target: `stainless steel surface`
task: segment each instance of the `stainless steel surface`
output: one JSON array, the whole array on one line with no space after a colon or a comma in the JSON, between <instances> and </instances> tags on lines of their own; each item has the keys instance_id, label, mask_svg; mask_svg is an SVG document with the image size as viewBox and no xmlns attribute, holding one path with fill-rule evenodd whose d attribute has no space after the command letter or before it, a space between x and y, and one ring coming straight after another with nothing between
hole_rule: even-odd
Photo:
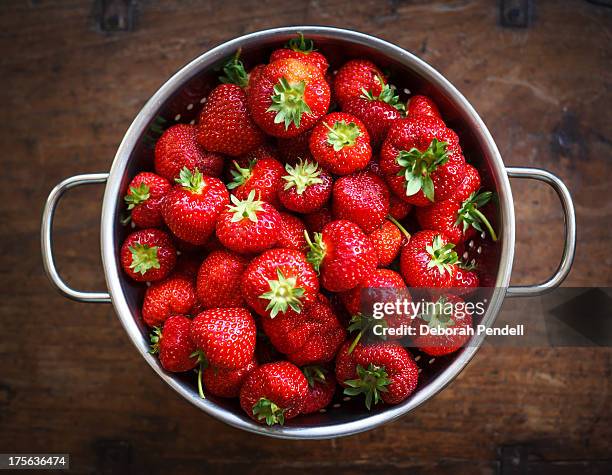
<instances>
[{"instance_id":1,"label":"stainless steel surface","mask_svg":"<svg viewBox=\"0 0 612 475\"><path fill-rule=\"evenodd\" d=\"M96 174L84 174L71 177L64 180L55 187L50 193L47 199L43 212L41 228L41 248L44 268L49 278L60 293L69 298L81 302L104 303L111 303L110 295L106 292L84 292L73 289L66 284L58 273L53 256L53 243L52 234L53 220L56 208L59 201L65 192L72 188L83 185L105 183L110 175L107 173L100 173Z\"/></svg>"},{"instance_id":2,"label":"stainless steel surface","mask_svg":"<svg viewBox=\"0 0 612 475\"><path fill-rule=\"evenodd\" d=\"M419 387L409 399L396 406L377 407L370 413L351 403L331 408L324 414L305 416L289 421L282 427L267 427L254 422L241 412L236 402L211 398L203 400L199 398L192 378L164 372L156 358L148 353L147 330L141 322L139 305L144 290L123 275L118 259L121 242L127 231L120 223L120 214L123 208L123 197L130 179L139 169L150 168L152 123L175 121L188 122L196 110L194 106L209 92L214 83L213 69L241 48L243 58L253 65L263 60L272 50L300 31L315 40L320 49L334 56L371 58L394 73L400 87L428 94L438 103L446 119L459 134L465 152L480 170L487 188L495 190L499 198L499 209L496 226L500 229L498 265L492 276L497 290L493 295L481 323L491 326L499 311L509 283L514 251L515 225L512 195L507 173L494 141L481 119L466 99L443 76L417 57L388 42L357 32L325 27L296 26L256 32L225 43L200 56L180 70L163 85L144 106L127 131L114 159L106 187L102 210L101 233L102 256L106 280L116 312L125 330L141 355L159 376L184 398L208 414L233 426L252 432L280 438L297 439L319 439L348 435L371 429L404 415L433 396L457 376L477 351L481 338L452 356L419 363L423 370ZM55 203L59 197L53 191L43 219L43 253L50 278L60 290L71 298L88 296L70 289L62 282L54 268L50 244L50 227ZM556 286L564 276L562 271L547 284ZM105 294L101 294L101 301L107 301ZM571 254L566 260L571 265Z\"/></svg>"},{"instance_id":3,"label":"stainless steel surface","mask_svg":"<svg viewBox=\"0 0 612 475\"><path fill-rule=\"evenodd\" d=\"M511 297L536 296L544 294L558 286L566 277L570 271L575 253L576 241L576 220L574 207L570 192L564 183L555 175L545 170L536 168L516 167L508 167L507 172L510 177L517 178L531 179L543 182L550 185L558 195L562 205L565 223L565 239L564 248L561 260L557 269L551 277L542 283L528 286L510 286L507 291L507 295Z\"/></svg>"}]
</instances>

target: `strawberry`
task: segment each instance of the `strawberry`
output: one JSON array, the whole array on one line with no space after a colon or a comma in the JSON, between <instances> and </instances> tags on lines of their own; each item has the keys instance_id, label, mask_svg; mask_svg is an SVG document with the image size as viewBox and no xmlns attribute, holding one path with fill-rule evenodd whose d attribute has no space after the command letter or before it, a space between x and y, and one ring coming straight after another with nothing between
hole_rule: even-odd
<instances>
[{"instance_id":1,"label":"strawberry","mask_svg":"<svg viewBox=\"0 0 612 475\"><path fill-rule=\"evenodd\" d=\"M281 202L284 207L292 211L300 213L311 213L320 209L328 200L332 191L333 179L327 172L320 168L316 162L308 161L299 161L298 165L293 166L288 163L285 167L287 174L283 176L284 185L279 190L278 195Z\"/></svg>"},{"instance_id":2,"label":"strawberry","mask_svg":"<svg viewBox=\"0 0 612 475\"><path fill-rule=\"evenodd\" d=\"M364 124L354 116L346 113L334 112L326 116L314 127L309 140L309 146L311 154L322 167L331 173L339 175L346 175L364 169L370 160L372 155L369 136Z\"/></svg>"},{"instance_id":3,"label":"strawberry","mask_svg":"<svg viewBox=\"0 0 612 475\"><path fill-rule=\"evenodd\" d=\"M434 117L441 120L442 118L440 113L436 105L429 97L421 95L415 95L410 98L407 105L407 115L411 116L418 115L425 115Z\"/></svg>"},{"instance_id":4,"label":"strawberry","mask_svg":"<svg viewBox=\"0 0 612 475\"><path fill-rule=\"evenodd\" d=\"M314 233L320 233L327 224L334 220L331 211L328 207L323 207L315 212L304 215L303 218L309 232Z\"/></svg>"},{"instance_id":5,"label":"strawberry","mask_svg":"<svg viewBox=\"0 0 612 475\"><path fill-rule=\"evenodd\" d=\"M374 405L382 401L388 404L397 404L408 398L416 388L418 381L418 367L409 352L399 344L384 342L368 345L359 344L355 346L352 352L348 351L350 344L347 340L339 351L336 360L336 379L344 388L344 395L353 396L365 394L365 404L368 410Z\"/></svg>"},{"instance_id":6,"label":"strawberry","mask_svg":"<svg viewBox=\"0 0 612 475\"><path fill-rule=\"evenodd\" d=\"M488 231L493 241L497 241L497 236L486 216L479 209L491 200L492 192L473 192L466 201L461 202L451 198L446 200L437 202L426 208L417 208L416 215L421 228L444 232L451 242L456 245L470 238L475 234L475 230L481 233Z\"/></svg>"},{"instance_id":7,"label":"strawberry","mask_svg":"<svg viewBox=\"0 0 612 475\"><path fill-rule=\"evenodd\" d=\"M312 129L295 137L287 138L277 138L277 148L280 155L284 162L284 163L294 165L296 164L301 160L311 159L309 147L309 140Z\"/></svg>"},{"instance_id":8,"label":"strawberry","mask_svg":"<svg viewBox=\"0 0 612 475\"><path fill-rule=\"evenodd\" d=\"M150 172L141 172L133 178L128 187L128 191L124 198L129 210L131 211L131 221L139 228L158 227L164 223L161 214L161 203L164 196L171 188L170 183L165 178Z\"/></svg>"},{"instance_id":9,"label":"strawberry","mask_svg":"<svg viewBox=\"0 0 612 475\"><path fill-rule=\"evenodd\" d=\"M143 320L148 326L153 327L160 326L172 315L181 315L190 314L196 302L195 290L194 285L191 280L187 279L183 276L177 275L154 283L146 289L142 309L142 316Z\"/></svg>"},{"instance_id":10,"label":"strawberry","mask_svg":"<svg viewBox=\"0 0 612 475\"><path fill-rule=\"evenodd\" d=\"M280 361L261 365L254 369L247 377L240 391L240 404L245 413L254 420L271 426L275 424L283 425L285 421L299 415L303 404L308 392L308 381L298 367L286 361Z\"/></svg>"},{"instance_id":11,"label":"strawberry","mask_svg":"<svg viewBox=\"0 0 612 475\"><path fill-rule=\"evenodd\" d=\"M337 72L335 76L333 85L335 97L342 107L349 99L358 98L365 92L370 93L375 97L380 96L384 83L384 77L379 68L370 61L357 59L346 62Z\"/></svg>"},{"instance_id":12,"label":"strawberry","mask_svg":"<svg viewBox=\"0 0 612 475\"><path fill-rule=\"evenodd\" d=\"M202 260L202 256L196 252L186 251L184 252L178 253L177 260L172 275L175 276L180 276L195 283L196 279Z\"/></svg>"},{"instance_id":13,"label":"strawberry","mask_svg":"<svg viewBox=\"0 0 612 475\"><path fill-rule=\"evenodd\" d=\"M211 366L207 366L202 373L202 382L207 392L217 397L232 398L238 397L240 393L240 389L243 383L248 376L257 366L257 361L254 359L246 365L237 369L229 369L215 368Z\"/></svg>"},{"instance_id":14,"label":"strawberry","mask_svg":"<svg viewBox=\"0 0 612 475\"><path fill-rule=\"evenodd\" d=\"M246 167L240 166L238 162L234 162L235 170L231 170L233 181L227 186L238 199L245 200L254 189L257 199L265 201L278 208L280 205L277 194L284 184L282 177L285 172L283 165L273 158L269 157L250 162Z\"/></svg>"},{"instance_id":15,"label":"strawberry","mask_svg":"<svg viewBox=\"0 0 612 475\"><path fill-rule=\"evenodd\" d=\"M393 303L399 300L410 301L410 295L405 283L400 274L390 269L376 269L356 288L340 294L340 298L347 310L352 316L348 332L357 332L349 351L361 340L363 336L373 331L375 326L386 328L400 329L404 325L410 325L412 316L401 312L391 314L386 312L383 318L374 317L373 308L373 303ZM373 335L385 339L400 339L401 335L380 335L377 328Z\"/></svg>"},{"instance_id":16,"label":"strawberry","mask_svg":"<svg viewBox=\"0 0 612 475\"><path fill-rule=\"evenodd\" d=\"M254 121L268 134L277 137L295 137L310 129L328 110L330 99L330 89L318 67L303 61L289 58L275 61L266 66L253 84L249 86L248 97L249 109Z\"/></svg>"},{"instance_id":17,"label":"strawberry","mask_svg":"<svg viewBox=\"0 0 612 475\"><path fill-rule=\"evenodd\" d=\"M426 206L434 202L448 198L463 179L465 161L461 153L457 135L450 129L446 128L440 120L432 117L422 115L397 120L390 129L381 150L380 166L392 191L406 202L418 206Z\"/></svg>"},{"instance_id":18,"label":"strawberry","mask_svg":"<svg viewBox=\"0 0 612 475\"><path fill-rule=\"evenodd\" d=\"M344 102L342 108L343 112L352 114L363 122L367 130L374 148L378 148L382 143L386 136L389 129L394 121L402 117L402 112L405 106L400 102L398 94L396 95L394 86L386 84L378 96L373 95L371 91L363 91L360 96L352 98Z\"/></svg>"},{"instance_id":19,"label":"strawberry","mask_svg":"<svg viewBox=\"0 0 612 475\"><path fill-rule=\"evenodd\" d=\"M263 144L264 136L262 132L255 124L249 114L247 107L247 96L244 89L240 85L229 83L225 83L214 88L209 95L200 114L197 129L197 141L204 149L232 156L240 156Z\"/></svg>"},{"instance_id":20,"label":"strawberry","mask_svg":"<svg viewBox=\"0 0 612 475\"><path fill-rule=\"evenodd\" d=\"M384 222L389 210L389 191L384 181L376 175L369 173L358 173L339 178L334 184L333 191L332 208L335 219L349 220L360 226L365 233L371 233Z\"/></svg>"},{"instance_id":21,"label":"strawberry","mask_svg":"<svg viewBox=\"0 0 612 475\"><path fill-rule=\"evenodd\" d=\"M399 198L393 193L390 197L389 215L398 221L402 220L409 214L412 209L412 205L405 202Z\"/></svg>"},{"instance_id":22,"label":"strawberry","mask_svg":"<svg viewBox=\"0 0 612 475\"><path fill-rule=\"evenodd\" d=\"M161 365L166 371L175 372L184 372L193 369L197 366L197 358L191 356L196 349L194 344L191 339L190 334L191 320L183 315L173 315L166 320L162 328L156 327L150 337L152 345L149 352L152 354L159 354L159 360Z\"/></svg>"},{"instance_id":23,"label":"strawberry","mask_svg":"<svg viewBox=\"0 0 612 475\"><path fill-rule=\"evenodd\" d=\"M202 175L197 168L192 172L185 167L181 172L178 182L165 197L162 207L162 215L167 226L178 238L196 245L204 244L214 231L217 218L229 202L229 194L224 184L219 179Z\"/></svg>"},{"instance_id":24,"label":"strawberry","mask_svg":"<svg viewBox=\"0 0 612 475\"><path fill-rule=\"evenodd\" d=\"M403 247L400 259L400 270L407 284L412 287L441 288L447 288L452 286L459 259L449 238L443 233L437 231L425 230L414 234L407 245Z\"/></svg>"},{"instance_id":25,"label":"strawberry","mask_svg":"<svg viewBox=\"0 0 612 475\"><path fill-rule=\"evenodd\" d=\"M315 233L313 242L308 238L310 249L308 256L308 261L313 264L316 270L320 271L321 283L323 287L332 292L337 292L349 290L355 287L365 279L377 266L377 260L376 253L370 240L356 224L345 220L336 220L326 225L321 233Z\"/></svg>"},{"instance_id":26,"label":"strawberry","mask_svg":"<svg viewBox=\"0 0 612 475\"><path fill-rule=\"evenodd\" d=\"M368 235L378 257L378 263L379 267L388 267L395 259L399 253L403 242L407 243L410 238L409 233L404 229L402 225L390 216L390 219L385 220L381 226L373 231Z\"/></svg>"},{"instance_id":27,"label":"strawberry","mask_svg":"<svg viewBox=\"0 0 612 475\"><path fill-rule=\"evenodd\" d=\"M291 249L303 252L305 252L308 246L305 237L306 228L304 223L300 219L293 215L288 213L280 213L281 219L281 224L278 236L277 246L283 248Z\"/></svg>"},{"instance_id":28,"label":"strawberry","mask_svg":"<svg viewBox=\"0 0 612 475\"><path fill-rule=\"evenodd\" d=\"M326 298L319 293L317 300L309 304L299 313L290 310L272 317L264 316L261 321L264 330L271 342L277 350L287 355L287 359L297 365L325 363L331 361L339 347L344 340L346 333Z\"/></svg>"},{"instance_id":29,"label":"strawberry","mask_svg":"<svg viewBox=\"0 0 612 475\"><path fill-rule=\"evenodd\" d=\"M253 360L256 336L256 329L255 322L249 311L243 308L217 308L207 310L197 315L192 322L191 337L197 348L203 355L207 365L217 368L231 370L244 367Z\"/></svg>"},{"instance_id":30,"label":"strawberry","mask_svg":"<svg viewBox=\"0 0 612 475\"><path fill-rule=\"evenodd\" d=\"M151 228L132 232L125 240L122 245L120 252L120 257L122 266L127 275L136 281L142 282L147 281L151 282L160 280L166 277L173 269L176 262L176 250L169 235L165 232L158 229Z\"/></svg>"},{"instance_id":31,"label":"strawberry","mask_svg":"<svg viewBox=\"0 0 612 475\"><path fill-rule=\"evenodd\" d=\"M251 261L243 275L242 284L242 294L249 305L258 315L274 317L290 310L297 313L301 312L305 305L315 300L319 289L319 284L316 273L304 254L298 251L280 248L266 251Z\"/></svg>"},{"instance_id":32,"label":"strawberry","mask_svg":"<svg viewBox=\"0 0 612 475\"><path fill-rule=\"evenodd\" d=\"M248 261L241 256L226 250L217 250L210 253L202 263L197 274L197 282L196 289L198 300L205 309L218 308L240 307L244 305L244 301L240 291L240 287L241 279Z\"/></svg>"},{"instance_id":33,"label":"strawberry","mask_svg":"<svg viewBox=\"0 0 612 475\"><path fill-rule=\"evenodd\" d=\"M453 192L451 197L458 201L463 201L469 198L469 196L480 188L481 180L478 171L471 165L466 163L464 169L464 176L463 178L457 187Z\"/></svg>"},{"instance_id":34,"label":"strawberry","mask_svg":"<svg viewBox=\"0 0 612 475\"><path fill-rule=\"evenodd\" d=\"M424 312L416 316L412 323L416 335L412 341L413 345L425 353L432 356L442 356L455 352L465 345L471 336L467 333L472 326L472 314L466 307L464 301L458 297L451 295L446 295L434 300L429 301L423 306ZM440 334L431 334L437 330ZM428 332L424 330L428 327Z\"/></svg>"},{"instance_id":35,"label":"strawberry","mask_svg":"<svg viewBox=\"0 0 612 475\"><path fill-rule=\"evenodd\" d=\"M308 382L308 393L302 406L301 413L306 414L315 413L328 406L331 402L335 393L336 385L336 381L334 376L327 368L315 365L303 367L302 371Z\"/></svg>"},{"instance_id":36,"label":"strawberry","mask_svg":"<svg viewBox=\"0 0 612 475\"><path fill-rule=\"evenodd\" d=\"M235 195L231 196L232 205L228 206L226 210L222 211L218 218L216 228L216 236L223 245L232 251L242 254L251 254L261 252L274 246L277 242L281 224L281 218L279 212L272 206L266 202L255 199L256 190L252 189L247 198L241 201Z\"/></svg>"},{"instance_id":37,"label":"strawberry","mask_svg":"<svg viewBox=\"0 0 612 475\"><path fill-rule=\"evenodd\" d=\"M270 62L288 58L300 60L311 64L318 68L324 76L326 72L329 64L325 56L314 49L314 43L312 40L304 38L303 34L298 33L298 37L290 40L284 48L273 51L270 57Z\"/></svg>"},{"instance_id":38,"label":"strawberry","mask_svg":"<svg viewBox=\"0 0 612 475\"><path fill-rule=\"evenodd\" d=\"M154 165L156 173L172 182L179 177L181 170L185 167L192 171L197 167L203 174L218 177L221 173L223 168L224 160L221 155L203 150L196 140L197 130L196 125L182 124L176 124L166 130L155 144Z\"/></svg>"},{"instance_id":39,"label":"strawberry","mask_svg":"<svg viewBox=\"0 0 612 475\"><path fill-rule=\"evenodd\" d=\"M461 266L457 266L452 283L452 293L456 295L466 295L470 293L480 286L480 279L477 273L472 270L464 268Z\"/></svg>"}]
</instances>

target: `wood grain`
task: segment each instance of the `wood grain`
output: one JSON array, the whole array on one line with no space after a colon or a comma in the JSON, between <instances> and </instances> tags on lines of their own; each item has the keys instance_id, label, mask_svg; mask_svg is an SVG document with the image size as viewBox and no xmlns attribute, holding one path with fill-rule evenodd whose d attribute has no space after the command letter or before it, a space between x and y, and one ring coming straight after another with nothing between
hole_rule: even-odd
<instances>
[{"instance_id":1,"label":"wood grain","mask_svg":"<svg viewBox=\"0 0 612 475\"><path fill-rule=\"evenodd\" d=\"M566 180L573 194L578 214L578 250L568 285L612 285L612 202L607 196L611 174L612 9L585 2L537 2L529 28L502 28L496 2L459 0L450 2L398 1L312 1L136 2L131 31L102 31L95 1L0 2L0 95L4 118L0 141L3 152L0 190L2 314L0 349L0 452L70 452L76 473L302 473L305 469L326 473L410 471L416 473L512 473L514 461L528 473L608 473L612 472L611 349L482 349L461 376L432 401L397 422L365 434L338 440L299 443L266 439L234 430L206 416L179 398L148 369L131 346L110 306L74 304L56 295L43 275L38 238L42 205L50 188L64 177L78 173L106 171L128 125L150 95L180 66L215 44L250 31L289 24L326 24L363 31L393 42L419 55L447 76L473 104L490 129L507 164L545 167ZM516 203L518 245L512 282L529 283L545 278L556 266L562 243L562 215L556 196L544 186L512 182ZM61 204L55 229L57 257L66 280L83 289L103 289L98 240L101 187L72 191Z\"/></svg>"}]
</instances>

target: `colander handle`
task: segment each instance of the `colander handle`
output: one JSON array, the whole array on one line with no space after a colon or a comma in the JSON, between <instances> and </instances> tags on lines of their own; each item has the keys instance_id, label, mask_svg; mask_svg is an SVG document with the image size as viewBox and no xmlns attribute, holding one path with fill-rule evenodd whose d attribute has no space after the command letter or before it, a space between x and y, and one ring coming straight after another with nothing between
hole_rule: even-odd
<instances>
[{"instance_id":1,"label":"colander handle","mask_svg":"<svg viewBox=\"0 0 612 475\"><path fill-rule=\"evenodd\" d=\"M41 243L43 262L46 273L50 280L61 294L71 299L81 302L110 303L111 299L109 294L105 292L84 292L73 289L64 282L57 271L53 255L52 230L54 216L56 207L63 194L70 189L78 186L85 185L105 183L110 175L107 173L100 173L96 174L86 174L73 176L64 180L54 187L47 199L43 213L41 229Z\"/></svg>"},{"instance_id":2,"label":"colander handle","mask_svg":"<svg viewBox=\"0 0 612 475\"><path fill-rule=\"evenodd\" d=\"M555 272L550 278L543 282L538 284L526 286L510 286L507 290L507 295L511 297L536 296L541 295L557 287L567 276L571 268L574 258L576 242L576 221L574 205L569 190L562 180L555 175L543 169L522 167L507 167L507 172L509 177L518 178L531 179L543 182L551 186L555 191L560 199L564 214L565 228L565 240L563 253L559 266Z\"/></svg>"}]
</instances>

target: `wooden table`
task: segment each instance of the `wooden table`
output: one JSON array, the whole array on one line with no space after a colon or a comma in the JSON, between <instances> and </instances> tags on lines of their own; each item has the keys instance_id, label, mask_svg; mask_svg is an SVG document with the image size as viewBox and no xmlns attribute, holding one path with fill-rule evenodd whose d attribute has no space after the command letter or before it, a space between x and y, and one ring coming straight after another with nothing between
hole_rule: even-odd
<instances>
[{"instance_id":1,"label":"wooden table","mask_svg":"<svg viewBox=\"0 0 612 475\"><path fill-rule=\"evenodd\" d=\"M358 469L372 473L513 473L610 473L612 469L612 426L611 395L612 349L482 349L461 376L436 398L398 422L358 436L337 440L300 443L267 439L238 431L211 419L181 399L145 366L128 340L110 306L77 304L63 299L52 290L42 270L38 237L42 205L52 185L68 175L107 170L124 132L147 98L180 66L217 43L251 31L288 24L325 24L359 30L384 38L418 54L448 77L472 102L489 127L507 164L544 167L558 174L571 186L578 214L578 251L568 285L612 285L610 173L612 106L612 9L592 2L536 2L530 15L520 8L521 1L503 2L503 16L497 2L460 0L449 2L308 1L128 2L30 1L0 3L0 94L4 119L0 136L2 155L0 198L2 249L2 322L0 344L0 452L71 452L73 469L80 473L226 473L239 470L254 473L355 473ZM562 217L556 196L542 185L513 182L518 222L514 282L531 283L554 271L561 247ZM98 241L101 189L95 187L72 192L62 203L56 223L56 253L66 280L86 289L103 289Z\"/></svg>"}]
</instances>

